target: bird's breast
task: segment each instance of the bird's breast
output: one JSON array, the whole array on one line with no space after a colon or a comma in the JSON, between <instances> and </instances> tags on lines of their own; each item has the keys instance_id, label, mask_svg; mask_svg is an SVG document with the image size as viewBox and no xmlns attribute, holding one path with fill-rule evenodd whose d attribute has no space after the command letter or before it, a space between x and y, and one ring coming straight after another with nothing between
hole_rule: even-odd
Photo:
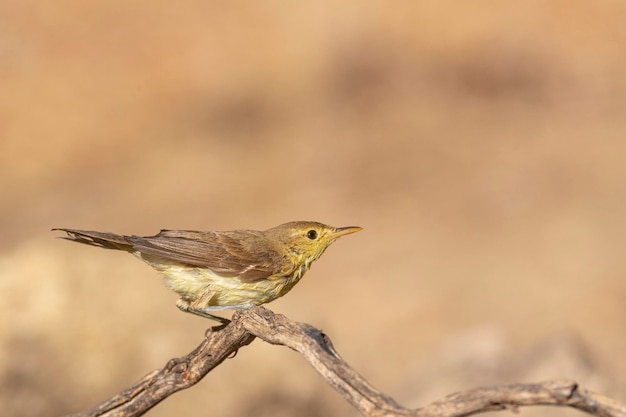
<instances>
[{"instance_id":1,"label":"bird's breast","mask_svg":"<svg viewBox=\"0 0 626 417\"><path fill-rule=\"evenodd\" d=\"M192 301L204 296L209 292L214 293L208 305L219 306L250 304L260 305L269 302L286 294L295 286L308 270L311 262L302 261L291 271L283 275L274 276L249 282L243 282L238 277L221 275L207 268L185 265L157 258L153 258L137 254L135 255L149 264L163 274L166 286L177 293L183 298Z\"/></svg>"}]
</instances>

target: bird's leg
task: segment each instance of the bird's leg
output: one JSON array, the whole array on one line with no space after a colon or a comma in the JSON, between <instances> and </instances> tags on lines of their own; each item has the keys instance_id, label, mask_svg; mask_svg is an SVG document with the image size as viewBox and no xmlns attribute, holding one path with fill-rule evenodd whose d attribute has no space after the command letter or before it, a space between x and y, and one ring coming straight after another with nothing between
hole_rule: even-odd
<instances>
[{"instance_id":1,"label":"bird's leg","mask_svg":"<svg viewBox=\"0 0 626 417\"><path fill-rule=\"evenodd\" d=\"M203 309L194 308L189 302L183 299L179 299L175 305L182 311L194 314L202 317L211 319L219 322L222 324L218 327L226 326L231 321L225 318L213 315L207 312Z\"/></svg>"},{"instance_id":2,"label":"bird's leg","mask_svg":"<svg viewBox=\"0 0 626 417\"><path fill-rule=\"evenodd\" d=\"M208 306L198 309L205 312L210 311L234 310L243 309L248 309L257 305L258 304L240 304L236 305L214 306Z\"/></svg>"}]
</instances>

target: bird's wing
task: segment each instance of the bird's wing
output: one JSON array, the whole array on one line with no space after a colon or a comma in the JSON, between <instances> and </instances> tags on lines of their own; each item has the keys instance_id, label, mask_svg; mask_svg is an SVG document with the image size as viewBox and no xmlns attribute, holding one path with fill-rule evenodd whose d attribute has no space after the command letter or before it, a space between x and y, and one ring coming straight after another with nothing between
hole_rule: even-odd
<instances>
[{"instance_id":1,"label":"bird's wing","mask_svg":"<svg viewBox=\"0 0 626 417\"><path fill-rule=\"evenodd\" d=\"M177 262L193 266L208 268L219 275L237 277L244 282L252 282L277 276L283 275L284 260L279 253L269 248L260 232L253 231L209 232L162 230L158 235L147 237L127 236L126 240L132 243L134 249L142 253L166 260Z\"/></svg>"}]
</instances>

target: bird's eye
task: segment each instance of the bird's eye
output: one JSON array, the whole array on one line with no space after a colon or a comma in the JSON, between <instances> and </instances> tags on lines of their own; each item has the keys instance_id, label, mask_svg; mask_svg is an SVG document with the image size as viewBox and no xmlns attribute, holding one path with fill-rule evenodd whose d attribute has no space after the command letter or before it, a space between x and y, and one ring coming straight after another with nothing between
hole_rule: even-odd
<instances>
[{"instance_id":1,"label":"bird's eye","mask_svg":"<svg viewBox=\"0 0 626 417\"><path fill-rule=\"evenodd\" d=\"M309 230L306 235L309 239L314 240L319 236L315 230Z\"/></svg>"}]
</instances>

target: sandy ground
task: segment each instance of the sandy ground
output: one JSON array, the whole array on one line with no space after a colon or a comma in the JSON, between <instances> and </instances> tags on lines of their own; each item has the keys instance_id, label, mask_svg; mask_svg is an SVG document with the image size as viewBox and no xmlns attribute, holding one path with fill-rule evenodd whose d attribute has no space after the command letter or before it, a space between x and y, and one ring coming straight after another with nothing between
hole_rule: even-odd
<instances>
[{"instance_id":1,"label":"sandy ground","mask_svg":"<svg viewBox=\"0 0 626 417\"><path fill-rule=\"evenodd\" d=\"M360 225L366 230L335 243L288 296L269 305L273 310L324 329L342 355L374 385L405 404L417 406L451 392L486 384L575 377L584 386L626 401L626 263L622 255L626 241L626 58L626 3L606 1L413 2L275 3L244 2L236 4L188 0L158 4L146 1L0 2L0 407L7 416L54 416L89 408L200 343L208 323L175 309L176 296L160 284L158 274L128 255L55 240L54 226L148 235L164 228L219 230L269 227L290 220L316 220L339 226ZM256 341L191 389L178 393L148 413L152 416L307 416L350 415L354 412L294 352Z\"/></svg>"}]
</instances>

